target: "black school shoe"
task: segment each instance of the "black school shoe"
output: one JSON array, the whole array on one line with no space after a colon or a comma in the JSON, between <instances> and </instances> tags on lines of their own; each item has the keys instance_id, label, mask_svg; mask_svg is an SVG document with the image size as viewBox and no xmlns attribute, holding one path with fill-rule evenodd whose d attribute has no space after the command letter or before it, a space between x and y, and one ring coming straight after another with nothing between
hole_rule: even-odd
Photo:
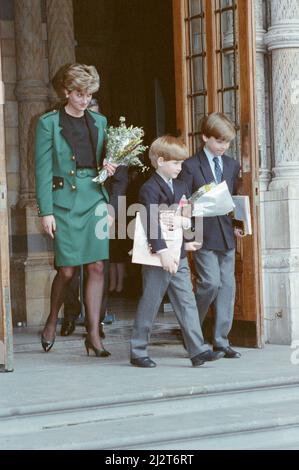
<instances>
[{"instance_id":1,"label":"black school shoe","mask_svg":"<svg viewBox=\"0 0 299 470\"><path fill-rule=\"evenodd\" d=\"M138 358L131 358L130 362L133 366L147 368L151 368L156 367L156 363L148 357L140 357Z\"/></svg>"},{"instance_id":2,"label":"black school shoe","mask_svg":"<svg viewBox=\"0 0 299 470\"><path fill-rule=\"evenodd\" d=\"M214 347L214 351L221 352L225 353L224 354L223 358L240 358L241 356L242 355L238 352L234 350L229 346L225 347Z\"/></svg>"},{"instance_id":3,"label":"black school shoe","mask_svg":"<svg viewBox=\"0 0 299 470\"><path fill-rule=\"evenodd\" d=\"M214 361L223 358L225 354L223 351L216 351L208 350L193 357L191 360L193 367L197 367L205 363L205 362Z\"/></svg>"}]
</instances>

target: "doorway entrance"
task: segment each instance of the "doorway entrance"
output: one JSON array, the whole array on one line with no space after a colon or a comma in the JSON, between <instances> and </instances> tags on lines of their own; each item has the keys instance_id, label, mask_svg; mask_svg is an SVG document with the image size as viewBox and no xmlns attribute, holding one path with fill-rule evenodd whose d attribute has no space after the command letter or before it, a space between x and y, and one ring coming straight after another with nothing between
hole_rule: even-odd
<instances>
[{"instance_id":1,"label":"doorway entrance","mask_svg":"<svg viewBox=\"0 0 299 470\"><path fill-rule=\"evenodd\" d=\"M118 125L119 116L125 116L127 125L142 126L145 132L145 145L148 145L159 135L176 133L176 111L172 4L172 0L74 0L74 23L76 43L76 61L95 65L100 75L101 85L99 92L96 96L99 100L100 110L108 119L108 125ZM122 276L123 270L121 263L126 262L124 288L125 295L136 300L141 293L141 283L140 266L132 265L129 256L124 256L132 247L132 241L112 240L110 246L110 257L113 263L111 271L114 280L117 262L117 276ZM127 205L138 202L138 191L146 176L141 173L137 174L132 168L127 195ZM109 287L115 286L113 281Z\"/></svg>"},{"instance_id":2,"label":"doorway entrance","mask_svg":"<svg viewBox=\"0 0 299 470\"><path fill-rule=\"evenodd\" d=\"M231 150L231 156L239 160L241 165L241 193L250 197L253 231L253 235L246 237L237 243L236 258L236 279L237 289L234 322L230 337L235 345L263 347L263 321L261 291L261 279L258 172L259 168L256 127L255 106L255 17L254 2L250 0L173 0L177 113L177 123L192 153L197 149L199 138L198 125L201 118L207 113L217 111L227 114L235 124L236 138Z\"/></svg>"},{"instance_id":3,"label":"doorway entrance","mask_svg":"<svg viewBox=\"0 0 299 470\"><path fill-rule=\"evenodd\" d=\"M242 167L242 193L250 196L253 227L253 235L238 243L236 267L237 292L234 324L230 337L235 345L263 346L263 326L261 291L258 192L258 158L255 122L255 39L254 24L255 14L252 0L112 0L74 0L75 37L77 41L76 56L78 61L95 64L102 78L102 84L99 96L101 110L112 124L117 124L120 115L126 116L128 124L143 126L146 132L145 144L149 144L157 135L181 133L189 147L190 155L197 150L199 120L208 112L221 111L229 115L235 123L237 136L231 152L233 157L239 159ZM208 318L207 327L211 329Z\"/></svg>"}]
</instances>

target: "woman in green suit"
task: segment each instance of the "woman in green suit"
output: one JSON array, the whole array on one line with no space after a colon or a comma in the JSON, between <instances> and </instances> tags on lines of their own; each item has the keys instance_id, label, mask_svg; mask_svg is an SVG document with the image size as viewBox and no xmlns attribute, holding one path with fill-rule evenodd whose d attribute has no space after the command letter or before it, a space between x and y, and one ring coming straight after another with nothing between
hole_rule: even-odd
<instances>
[{"instance_id":1,"label":"woman in green suit","mask_svg":"<svg viewBox=\"0 0 299 470\"><path fill-rule=\"evenodd\" d=\"M103 347L99 334L99 318L103 289L103 261L109 257L108 221L107 203L108 194L104 187L92 181L100 167L104 165L112 176L117 166L102 161L105 128L107 124L106 118L99 113L87 110L92 94L99 89L99 77L95 67L81 64L73 64L64 67L59 79L60 94L65 96L64 104L59 111L53 111L42 115L37 123L35 152L36 188L38 211L44 231L54 239L55 264L58 270L52 284L50 313L41 337L42 348L47 352L52 348L55 340L57 318L64 299L65 288L73 276L76 266L84 265L87 279L84 298L87 321L87 337L84 344L88 353L90 349L99 357L106 357L111 354Z\"/></svg>"}]
</instances>

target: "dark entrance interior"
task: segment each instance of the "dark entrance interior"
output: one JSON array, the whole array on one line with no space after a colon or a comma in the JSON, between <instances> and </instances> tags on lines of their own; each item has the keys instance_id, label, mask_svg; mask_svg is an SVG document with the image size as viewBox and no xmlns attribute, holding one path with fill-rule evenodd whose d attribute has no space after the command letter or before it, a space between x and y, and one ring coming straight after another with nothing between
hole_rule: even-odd
<instances>
[{"instance_id":1,"label":"dark entrance interior","mask_svg":"<svg viewBox=\"0 0 299 470\"><path fill-rule=\"evenodd\" d=\"M110 124L117 124L119 116L125 116L128 124L143 126L146 134L146 144L150 143L156 136L166 133L172 133L176 132L174 66L173 49L172 13L172 0L73 0L76 46L76 58L78 62L93 64L97 67L101 78L101 87L98 97L100 101L101 112L106 115Z\"/></svg>"},{"instance_id":2,"label":"dark entrance interior","mask_svg":"<svg viewBox=\"0 0 299 470\"><path fill-rule=\"evenodd\" d=\"M101 81L100 90L96 96L99 100L100 110L108 119L109 124L118 125L119 116L125 116L128 125L142 126L145 132L145 144L149 145L156 136L166 134L174 134L176 130L176 114L174 58L172 0L73 0L76 47L76 61L95 65L100 75ZM110 242L110 261L117 263L126 263L125 291L126 296L137 299L141 291L140 265L132 265L127 254L132 246L132 241L114 240ZM137 174L133 169L130 173L130 181L127 194L127 205L137 202L139 188L146 176L142 174ZM111 270L116 268L110 265Z\"/></svg>"}]
</instances>

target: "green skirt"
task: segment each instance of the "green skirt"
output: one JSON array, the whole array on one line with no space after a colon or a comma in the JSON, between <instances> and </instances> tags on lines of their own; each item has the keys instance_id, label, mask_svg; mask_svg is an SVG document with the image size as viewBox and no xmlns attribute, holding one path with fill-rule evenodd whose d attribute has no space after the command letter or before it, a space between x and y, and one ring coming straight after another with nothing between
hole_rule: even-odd
<instances>
[{"instance_id":1,"label":"green skirt","mask_svg":"<svg viewBox=\"0 0 299 470\"><path fill-rule=\"evenodd\" d=\"M54 215L56 222L56 230L54 242L55 266L76 266L90 263L109 258L109 233L107 215L108 213L106 200L104 196L102 188L99 184L92 181L92 179L95 175L95 170L77 170L76 183L76 197L74 205L71 210L54 205Z\"/></svg>"}]
</instances>

